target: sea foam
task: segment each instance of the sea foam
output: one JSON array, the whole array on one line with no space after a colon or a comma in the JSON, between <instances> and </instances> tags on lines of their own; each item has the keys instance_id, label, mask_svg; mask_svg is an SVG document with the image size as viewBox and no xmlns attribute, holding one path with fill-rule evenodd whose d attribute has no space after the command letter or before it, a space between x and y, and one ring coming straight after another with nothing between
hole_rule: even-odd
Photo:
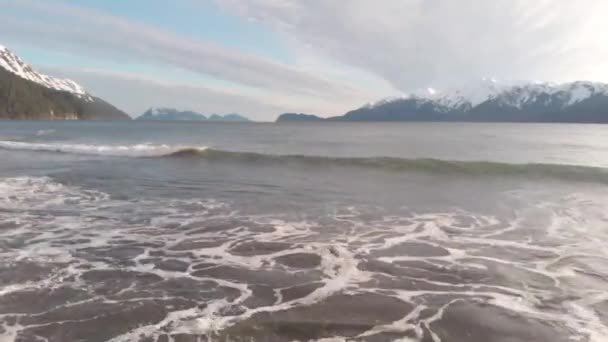
<instances>
[{"instance_id":1,"label":"sea foam","mask_svg":"<svg viewBox=\"0 0 608 342\"><path fill-rule=\"evenodd\" d=\"M162 144L143 143L128 145L111 145L89 144L73 144L51 143L38 143L15 141L0 140L0 148L10 150L42 151L88 155L116 156L129 157L150 157L168 155L184 150L196 150L201 151L207 148L203 146L189 146Z\"/></svg>"}]
</instances>

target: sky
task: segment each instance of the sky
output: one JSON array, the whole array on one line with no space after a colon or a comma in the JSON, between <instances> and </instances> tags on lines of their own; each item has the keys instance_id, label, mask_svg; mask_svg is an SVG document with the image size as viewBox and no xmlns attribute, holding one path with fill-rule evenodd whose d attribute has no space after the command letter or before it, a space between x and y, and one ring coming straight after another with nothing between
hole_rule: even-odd
<instances>
[{"instance_id":1,"label":"sky","mask_svg":"<svg viewBox=\"0 0 608 342\"><path fill-rule=\"evenodd\" d=\"M0 42L37 69L50 75L71 78L84 86L89 92L110 102L135 117L150 107L168 107L210 114L240 113L260 121L273 121L281 112L300 112L328 116L338 115L384 97L400 96L427 88L447 89L485 78L504 80L526 80L558 83L579 80L608 82L608 1L600 0L236 0L0 0Z\"/></svg>"}]
</instances>

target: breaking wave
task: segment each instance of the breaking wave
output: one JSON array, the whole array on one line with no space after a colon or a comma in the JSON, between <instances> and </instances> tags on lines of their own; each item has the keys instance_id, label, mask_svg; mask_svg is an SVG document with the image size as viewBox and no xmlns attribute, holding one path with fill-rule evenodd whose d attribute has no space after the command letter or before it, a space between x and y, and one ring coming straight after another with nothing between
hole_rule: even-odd
<instances>
[{"instance_id":1,"label":"breaking wave","mask_svg":"<svg viewBox=\"0 0 608 342\"><path fill-rule=\"evenodd\" d=\"M120 157L197 159L211 161L219 161L252 164L291 165L314 167L351 167L368 168L396 172L413 172L435 174L446 174L480 176L515 176L531 178L551 178L564 180L608 183L608 168L575 165L539 163L517 164L488 161L461 161L424 158L366 157L337 157L306 155L280 155L249 152L230 151L210 148L203 146L191 146L145 143L129 145L69 144L47 143L34 143L15 141L6 141L0 140L0 149L35 151Z\"/></svg>"},{"instance_id":2,"label":"breaking wave","mask_svg":"<svg viewBox=\"0 0 608 342\"><path fill-rule=\"evenodd\" d=\"M247 163L302 164L313 166L326 167L338 166L370 168L391 171L414 172L444 174L458 174L479 176L483 175L541 177L547 177L578 181L587 181L608 183L608 169L604 168L562 164L545 164L541 163L515 164L486 161L457 161L426 158L420 159L395 158L391 157L367 157L359 158L314 156L304 155L277 155L247 152L236 152L206 148L202 149L187 148L170 153L164 157L191 158L199 158L209 160L220 160Z\"/></svg>"},{"instance_id":3,"label":"breaking wave","mask_svg":"<svg viewBox=\"0 0 608 342\"><path fill-rule=\"evenodd\" d=\"M129 145L110 145L88 144L70 144L48 143L37 143L16 141L0 140L0 148L7 150L37 151L76 154L127 157L149 157L170 155L186 149L199 150L205 149L207 147L199 147L197 148L164 144L157 144L145 143Z\"/></svg>"}]
</instances>

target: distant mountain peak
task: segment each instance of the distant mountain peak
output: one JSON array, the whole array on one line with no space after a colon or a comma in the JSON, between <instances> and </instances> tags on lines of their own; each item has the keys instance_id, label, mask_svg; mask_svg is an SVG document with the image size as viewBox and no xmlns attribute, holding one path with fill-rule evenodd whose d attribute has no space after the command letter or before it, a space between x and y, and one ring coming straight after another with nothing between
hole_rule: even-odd
<instances>
[{"instance_id":1,"label":"distant mountain peak","mask_svg":"<svg viewBox=\"0 0 608 342\"><path fill-rule=\"evenodd\" d=\"M243 116L235 113L223 115L213 114L208 117L206 115L192 111L181 111L173 108L163 107L151 107L140 116L136 120L165 121L209 121L232 122L239 122L251 121Z\"/></svg>"},{"instance_id":2,"label":"distant mountain peak","mask_svg":"<svg viewBox=\"0 0 608 342\"><path fill-rule=\"evenodd\" d=\"M92 102L93 98L89 95L81 85L69 79L63 79L57 78L40 73L34 70L31 65L26 63L4 46L0 44L0 67L26 80L34 82L50 89L69 92L86 101Z\"/></svg>"},{"instance_id":3,"label":"distant mountain peak","mask_svg":"<svg viewBox=\"0 0 608 342\"><path fill-rule=\"evenodd\" d=\"M518 81L500 81L493 78L485 78L475 82L470 82L456 88L451 88L441 91L431 87L400 96L386 98L365 105L360 108L371 109L398 101L408 101L415 102L421 105L428 104L433 104L438 112L448 112L456 110L469 110L487 101L497 101L500 106L522 109L528 103L535 103L540 97L549 98L553 101L559 101L562 107L570 106L590 98L595 95L608 95L608 84L586 81L580 81L561 83Z\"/></svg>"},{"instance_id":4,"label":"distant mountain peak","mask_svg":"<svg viewBox=\"0 0 608 342\"><path fill-rule=\"evenodd\" d=\"M0 107L0 119L21 120L129 120L130 118L127 114L105 101L87 93L82 86L71 80L52 77L38 72L4 46L0 46L0 99L2 103Z\"/></svg>"},{"instance_id":5,"label":"distant mountain peak","mask_svg":"<svg viewBox=\"0 0 608 342\"><path fill-rule=\"evenodd\" d=\"M152 115L156 116L157 115L178 114L181 113L194 113L192 112L186 111L182 112L177 110L177 109L165 107L150 107L144 114Z\"/></svg>"},{"instance_id":6,"label":"distant mountain peak","mask_svg":"<svg viewBox=\"0 0 608 342\"><path fill-rule=\"evenodd\" d=\"M210 122L211 121L232 122L246 122L250 121L249 119L239 114L235 113L232 113L223 115L214 114L209 117Z\"/></svg>"},{"instance_id":7,"label":"distant mountain peak","mask_svg":"<svg viewBox=\"0 0 608 342\"><path fill-rule=\"evenodd\" d=\"M166 121L204 121L208 118L204 115L196 112L190 111L178 111L177 109L165 107L151 107L136 119L139 120Z\"/></svg>"},{"instance_id":8,"label":"distant mountain peak","mask_svg":"<svg viewBox=\"0 0 608 342\"><path fill-rule=\"evenodd\" d=\"M276 120L276 122L308 122L321 121L325 120L325 119L316 115L303 113L282 113L284 114L280 114Z\"/></svg>"}]
</instances>

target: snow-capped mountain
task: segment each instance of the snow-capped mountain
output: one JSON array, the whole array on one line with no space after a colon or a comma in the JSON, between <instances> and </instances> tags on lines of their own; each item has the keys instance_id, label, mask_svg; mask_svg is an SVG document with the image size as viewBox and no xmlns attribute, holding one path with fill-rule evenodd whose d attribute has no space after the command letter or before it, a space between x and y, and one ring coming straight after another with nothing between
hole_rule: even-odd
<instances>
[{"instance_id":1,"label":"snow-capped mountain","mask_svg":"<svg viewBox=\"0 0 608 342\"><path fill-rule=\"evenodd\" d=\"M373 108L397 101L412 100L420 104L431 103L437 105L438 109L445 112L456 110L471 109L487 101L494 101L506 107L523 108L526 104L535 103L543 98L547 105L551 101L556 102L563 107L567 107L585 100L596 95L608 95L608 84L584 81L579 81L560 84L552 83L513 81L508 82L491 79L484 79L479 82L469 83L459 88L449 89L445 91L439 91L433 88L429 88L399 97L389 97L376 102L366 104L363 108Z\"/></svg>"},{"instance_id":2,"label":"snow-capped mountain","mask_svg":"<svg viewBox=\"0 0 608 342\"><path fill-rule=\"evenodd\" d=\"M0 45L0 66L10 72L22 78L39 84L47 88L62 91L66 91L72 93L85 100L92 101L92 97L88 94L82 86L72 80L56 78L39 73L4 46Z\"/></svg>"},{"instance_id":3,"label":"snow-capped mountain","mask_svg":"<svg viewBox=\"0 0 608 342\"><path fill-rule=\"evenodd\" d=\"M71 80L57 78L39 73L17 56L5 47L0 45L0 119L24 120L129 120L129 116L115 107L101 99L88 94L83 87Z\"/></svg>"},{"instance_id":4,"label":"snow-capped mountain","mask_svg":"<svg viewBox=\"0 0 608 342\"><path fill-rule=\"evenodd\" d=\"M502 82L492 79L485 79L479 82L471 83L459 88L442 91L430 88L400 97L387 98L367 105L347 113L343 116L330 119L337 121L502 121L557 122L608 122L608 84L593 82L581 81L559 84L535 82Z\"/></svg>"}]
</instances>

